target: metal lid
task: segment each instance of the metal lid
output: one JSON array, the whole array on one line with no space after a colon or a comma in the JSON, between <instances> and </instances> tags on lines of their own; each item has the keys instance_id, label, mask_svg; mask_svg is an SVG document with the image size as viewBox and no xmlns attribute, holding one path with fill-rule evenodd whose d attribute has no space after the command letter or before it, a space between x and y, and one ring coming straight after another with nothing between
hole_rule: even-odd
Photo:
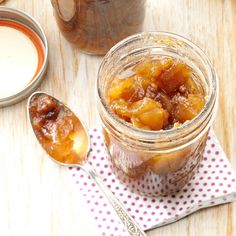
<instances>
[{"instance_id":1,"label":"metal lid","mask_svg":"<svg viewBox=\"0 0 236 236\"><path fill-rule=\"evenodd\" d=\"M0 107L11 105L16 103L22 100L31 94L39 85L42 80L45 73L48 62L48 45L47 40L42 28L39 24L34 18L27 14L21 11L12 8L4 7L0 7L0 24L2 21L2 25L10 28L12 27L15 31L19 30L18 31L25 35L28 40L35 46L35 50L37 57L37 68L33 76L23 86L19 91L15 91L13 94L5 95L0 95ZM0 86L4 86L4 81ZM9 25L4 23L9 22ZM5 77L4 80L8 80ZM14 86L14 83L11 84ZM14 39L15 41L18 39ZM18 46L21 47L21 45ZM11 69L14 70L14 68Z\"/></svg>"}]
</instances>

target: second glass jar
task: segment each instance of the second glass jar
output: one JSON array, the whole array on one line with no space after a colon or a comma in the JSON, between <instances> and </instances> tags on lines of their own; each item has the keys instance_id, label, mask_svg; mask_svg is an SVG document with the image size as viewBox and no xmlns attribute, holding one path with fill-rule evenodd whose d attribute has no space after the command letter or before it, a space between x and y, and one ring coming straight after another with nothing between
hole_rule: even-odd
<instances>
[{"instance_id":1,"label":"second glass jar","mask_svg":"<svg viewBox=\"0 0 236 236\"><path fill-rule=\"evenodd\" d=\"M141 31L145 14L145 4L146 0L68 0L51 0L58 25L62 33L66 38L66 39L85 52L98 55L103 55L115 44L122 39L128 36Z\"/></svg>"}]
</instances>

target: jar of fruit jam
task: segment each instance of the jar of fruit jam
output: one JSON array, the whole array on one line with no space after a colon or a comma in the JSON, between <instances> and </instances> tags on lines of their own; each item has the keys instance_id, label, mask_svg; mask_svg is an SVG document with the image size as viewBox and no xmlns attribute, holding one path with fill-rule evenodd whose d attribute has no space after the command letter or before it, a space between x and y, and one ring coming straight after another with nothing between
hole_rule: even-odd
<instances>
[{"instance_id":1,"label":"jar of fruit jam","mask_svg":"<svg viewBox=\"0 0 236 236\"><path fill-rule=\"evenodd\" d=\"M104 55L115 43L128 36L141 31L145 13L145 4L146 0L69 0L51 0L54 9L54 13L59 27L62 33L66 38L66 39L85 52L100 55Z\"/></svg>"},{"instance_id":2,"label":"jar of fruit jam","mask_svg":"<svg viewBox=\"0 0 236 236\"><path fill-rule=\"evenodd\" d=\"M207 135L217 109L218 84L215 72L203 51L187 39L174 34L162 32L151 32L137 34L129 37L115 45L106 55L100 67L97 84L98 108L104 133L106 145L114 172L120 180L134 190L142 194L154 196L178 191L185 186L195 173L203 156Z\"/></svg>"}]
</instances>

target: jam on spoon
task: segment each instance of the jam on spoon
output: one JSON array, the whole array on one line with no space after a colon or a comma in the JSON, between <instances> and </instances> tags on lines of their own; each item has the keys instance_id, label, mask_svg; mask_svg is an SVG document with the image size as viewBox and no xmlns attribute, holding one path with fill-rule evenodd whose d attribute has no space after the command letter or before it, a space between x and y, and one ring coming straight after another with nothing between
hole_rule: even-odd
<instances>
[{"instance_id":1,"label":"jam on spoon","mask_svg":"<svg viewBox=\"0 0 236 236\"><path fill-rule=\"evenodd\" d=\"M87 155L89 148L89 141L88 136L85 129L78 118L65 106L54 98L45 94L39 94L32 97L29 108L30 116L33 128L37 138L45 151L55 160L61 163L68 164L82 164L86 161Z\"/></svg>"},{"instance_id":2,"label":"jam on spoon","mask_svg":"<svg viewBox=\"0 0 236 236\"><path fill-rule=\"evenodd\" d=\"M69 108L55 98L43 92L37 92L32 94L28 102L28 112L31 125L36 136L43 149L44 149L51 158L59 164L67 166L79 166L91 176L95 181L107 197L110 202L126 228L130 235L143 236L147 235L141 230L139 225L134 221L124 207L105 185L87 161L88 151L89 153L90 142L88 134L85 128L81 122Z\"/></svg>"}]
</instances>

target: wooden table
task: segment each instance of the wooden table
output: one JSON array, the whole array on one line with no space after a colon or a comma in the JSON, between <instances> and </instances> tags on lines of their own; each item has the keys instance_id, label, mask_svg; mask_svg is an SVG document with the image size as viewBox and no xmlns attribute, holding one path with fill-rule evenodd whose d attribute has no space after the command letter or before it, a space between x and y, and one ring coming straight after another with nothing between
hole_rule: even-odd
<instances>
[{"instance_id":1,"label":"wooden table","mask_svg":"<svg viewBox=\"0 0 236 236\"><path fill-rule=\"evenodd\" d=\"M51 236L93 236L98 235L91 216L83 198L75 190L68 179L67 171L46 158L43 152L33 136L26 115L26 100L18 104L0 110L0 122L1 126L0 137L1 148L0 165L0 235L6 236L15 235L26 236L30 235ZM236 162L236 132L234 128L236 124L236 110L234 106L236 90L236 0L221 0L148 0L145 24L145 30L160 30L178 33L190 39L202 48L208 55L215 67L219 77L220 85L220 97L219 110L214 123L214 127L220 141L235 170ZM93 127L98 125L95 106L94 91L96 77L101 58L82 54L65 40L59 32L53 16L50 0L7 0L3 5L23 10L34 16L41 24L47 36L50 50L49 58L50 62L44 81L39 89L51 93L67 103L77 113L82 117L88 127ZM163 235L168 236L176 235L183 236L187 235L226 236L236 235L236 204L226 204L200 211L173 224L159 228L148 233L149 236Z\"/></svg>"}]
</instances>

